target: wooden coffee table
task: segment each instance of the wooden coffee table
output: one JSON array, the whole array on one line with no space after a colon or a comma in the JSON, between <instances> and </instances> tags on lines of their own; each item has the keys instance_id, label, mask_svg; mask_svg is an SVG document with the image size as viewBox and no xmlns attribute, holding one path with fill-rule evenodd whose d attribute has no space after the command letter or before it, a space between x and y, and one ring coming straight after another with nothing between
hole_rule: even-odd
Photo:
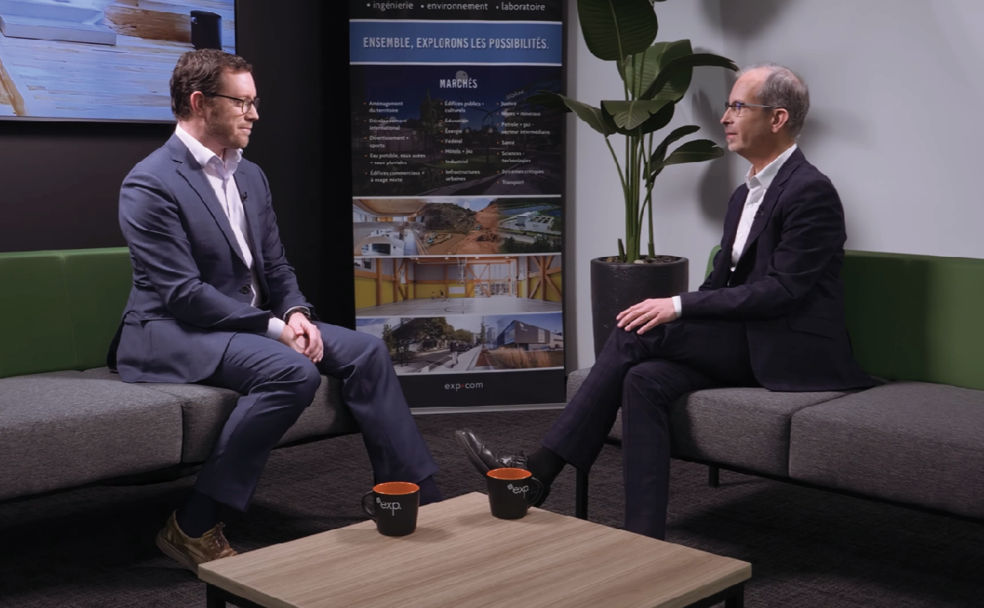
<instances>
[{"instance_id":1,"label":"wooden coffee table","mask_svg":"<svg viewBox=\"0 0 984 608\"><path fill-rule=\"evenodd\" d=\"M591 606L656 608L707 607L725 601L728 608L742 608L745 582L751 575L751 564L537 509L520 520L500 520L491 516L486 494L472 493L420 508L416 533L400 538L380 536L372 520L205 564L199 568L199 576L207 585L208 608L223 608L228 601L243 608L399 607L563 607Z\"/></svg>"}]
</instances>

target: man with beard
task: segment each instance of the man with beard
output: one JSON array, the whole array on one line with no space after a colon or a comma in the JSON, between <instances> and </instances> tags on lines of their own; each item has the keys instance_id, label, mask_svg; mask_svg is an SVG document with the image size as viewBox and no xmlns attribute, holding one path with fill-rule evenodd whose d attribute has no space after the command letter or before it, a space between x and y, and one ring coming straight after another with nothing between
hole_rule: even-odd
<instances>
[{"instance_id":1,"label":"man with beard","mask_svg":"<svg viewBox=\"0 0 984 608\"><path fill-rule=\"evenodd\" d=\"M249 64L240 57L209 49L182 54L171 77L171 101L178 128L166 144L134 167L121 187L119 219L132 256L133 286L108 361L125 382L198 383L235 390L242 395L199 474L189 500L175 511L157 537L158 547L195 573L199 564L235 554L222 532L221 512L225 506L245 512L272 448L312 401L324 374L342 378L342 397L360 426L377 482L406 481L419 484L423 505L443 498L432 477L438 469L409 412L385 344L375 337L319 322L301 292L280 240L267 179L258 166L241 157L258 116L259 100Z\"/></svg>"}]
</instances>

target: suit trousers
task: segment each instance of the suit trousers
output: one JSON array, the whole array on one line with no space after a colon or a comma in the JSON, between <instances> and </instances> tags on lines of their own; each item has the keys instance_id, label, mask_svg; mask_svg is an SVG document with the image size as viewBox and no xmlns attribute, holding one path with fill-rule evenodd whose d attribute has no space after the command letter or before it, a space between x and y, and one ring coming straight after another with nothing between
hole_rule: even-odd
<instances>
[{"instance_id":1,"label":"suit trousers","mask_svg":"<svg viewBox=\"0 0 984 608\"><path fill-rule=\"evenodd\" d=\"M279 342L258 334L238 333L233 335L223 359L215 371L203 384L235 390L242 395L223 428L210 456L204 464L195 485L196 490L222 503L243 511L247 509L271 451L312 401L324 374L339 378L342 382L342 398L360 427L376 482L395 481L418 482L436 473L438 468L418 430L405 400L386 345L376 337L337 326L316 322L324 342L324 357L317 365L304 356Z\"/></svg>"},{"instance_id":2,"label":"suit trousers","mask_svg":"<svg viewBox=\"0 0 984 608\"><path fill-rule=\"evenodd\" d=\"M618 328L614 329L586 379L544 438L542 445L582 471L588 471L600 452L621 408L623 425L622 448L625 501L625 529L662 540L665 536L669 482L670 440L669 409L679 397L691 391L724 386L758 386L751 366L744 323L724 320L680 319L657 327L641 335Z\"/></svg>"}]
</instances>

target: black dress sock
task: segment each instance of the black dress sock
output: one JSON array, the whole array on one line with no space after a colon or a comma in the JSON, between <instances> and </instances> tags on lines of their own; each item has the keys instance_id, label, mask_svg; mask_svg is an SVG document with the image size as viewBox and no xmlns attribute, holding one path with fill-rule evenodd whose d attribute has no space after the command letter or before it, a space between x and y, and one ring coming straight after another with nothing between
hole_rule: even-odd
<instances>
[{"instance_id":1,"label":"black dress sock","mask_svg":"<svg viewBox=\"0 0 984 608\"><path fill-rule=\"evenodd\" d=\"M545 447L541 447L532 453L527 457L527 468L532 472L534 477L541 481L545 486L550 486L563 469L567 462L559 456Z\"/></svg>"},{"instance_id":2,"label":"black dress sock","mask_svg":"<svg viewBox=\"0 0 984 608\"><path fill-rule=\"evenodd\" d=\"M443 501L443 496L435 481L432 476L429 476L416 484L420 487L420 495L419 497L421 506L432 503Z\"/></svg>"},{"instance_id":3,"label":"black dress sock","mask_svg":"<svg viewBox=\"0 0 984 608\"><path fill-rule=\"evenodd\" d=\"M194 490L186 503L176 511L176 518L178 525L183 533L192 538L198 538L216 526L219 522L223 504L210 497Z\"/></svg>"}]
</instances>

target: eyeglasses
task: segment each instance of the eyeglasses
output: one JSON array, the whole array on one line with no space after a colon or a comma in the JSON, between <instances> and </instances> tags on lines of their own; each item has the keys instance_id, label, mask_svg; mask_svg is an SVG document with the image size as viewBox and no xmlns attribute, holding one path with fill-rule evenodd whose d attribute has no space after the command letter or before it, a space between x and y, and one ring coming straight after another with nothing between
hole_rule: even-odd
<instances>
[{"instance_id":1,"label":"eyeglasses","mask_svg":"<svg viewBox=\"0 0 984 608\"><path fill-rule=\"evenodd\" d=\"M204 94L209 97L219 97L228 99L237 103L233 104L240 109L246 115L250 110L254 108L258 109L260 101L259 97L251 99L236 98L234 97L218 94Z\"/></svg>"},{"instance_id":2,"label":"eyeglasses","mask_svg":"<svg viewBox=\"0 0 984 608\"><path fill-rule=\"evenodd\" d=\"M746 103L742 102L735 102L731 103L725 103L725 111L731 110L733 116L738 117L742 115L744 109L748 107L754 107L770 109L774 109L778 106L772 106Z\"/></svg>"}]
</instances>

